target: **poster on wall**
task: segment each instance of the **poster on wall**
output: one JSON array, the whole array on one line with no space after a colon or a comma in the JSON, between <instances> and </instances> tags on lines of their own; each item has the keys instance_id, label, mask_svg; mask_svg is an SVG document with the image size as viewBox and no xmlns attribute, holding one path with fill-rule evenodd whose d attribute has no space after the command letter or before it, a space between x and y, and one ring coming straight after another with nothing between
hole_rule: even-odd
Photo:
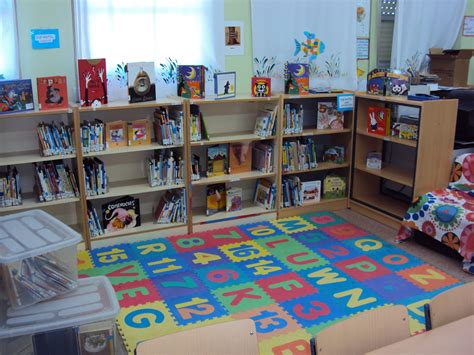
<instances>
[{"instance_id":1,"label":"poster on wall","mask_svg":"<svg viewBox=\"0 0 474 355\"><path fill-rule=\"evenodd\" d=\"M370 33L370 0L357 0L357 37L368 38Z\"/></svg>"},{"instance_id":2,"label":"poster on wall","mask_svg":"<svg viewBox=\"0 0 474 355\"><path fill-rule=\"evenodd\" d=\"M225 22L225 55L244 55L244 26L243 22L239 21L234 21L232 22Z\"/></svg>"},{"instance_id":3,"label":"poster on wall","mask_svg":"<svg viewBox=\"0 0 474 355\"><path fill-rule=\"evenodd\" d=\"M474 36L474 16L466 16L464 17L463 28L463 36L472 37Z\"/></svg>"},{"instance_id":4,"label":"poster on wall","mask_svg":"<svg viewBox=\"0 0 474 355\"><path fill-rule=\"evenodd\" d=\"M357 52L357 59L368 59L369 57L369 39L359 38L357 40L357 44L356 48Z\"/></svg>"}]
</instances>

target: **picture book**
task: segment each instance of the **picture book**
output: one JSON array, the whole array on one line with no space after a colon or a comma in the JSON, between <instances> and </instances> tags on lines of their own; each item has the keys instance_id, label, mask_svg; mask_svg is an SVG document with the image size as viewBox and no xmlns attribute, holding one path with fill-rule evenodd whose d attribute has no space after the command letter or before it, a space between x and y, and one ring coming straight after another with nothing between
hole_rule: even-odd
<instances>
[{"instance_id":1,"label":"picture book","mask_svg":"<svg viewBox=\"0 0 474 355\"><path fill-rule=\"evenodd\" d=\"M106 123L106 145L108 149L110 149L127 146L128 140L127 135L128 131L127 126L127 122L120 120Z\"/></svg>"},{"instance_id":2,"label":"picture book","mask_svg":"<svg viewBox=\"0 0 474 355\"><path fill-rule=\"evenodd\" d=\"M371 169L375 169L380 170L382 167L382 153L380 152L369 152L367 153L367 157L366 164L367 168Z\"/></svg>"},{"instance_id":3,"label":"picture book","mask_svg":"<svg viewBox=\"0 0 474 355\"><path fill-rule=\"evenodd\" d=\"M321 187L321 182L322 181L319 180L315 181L311 181L301 182L301 192L302 198L301 196L302 203L303 205L307 205L318 202L320 201Z\"/></svg>"},{"instance_id":4,"label":"picture book","mask_svg":"<svg viewBox=\"0 0 474 355\"><path fill-rule=\"evenodd\" d=\"M231 187L233 188L228 188L226 192L226 211L229 212L238 211L242 209L242 188L236 187Z\"/></svg>"},{"instance_id":5,"label":"picture book","mask_svg":"<svg viewBox=\"0 0 474 355\"><path fill-rule=\"evenodd\" d=\"M344 113L337 110L337 106L336 102L318 102L317 125L317 129L344 129Z\"/></svg>"},{"instance_id":6,"label":"picture book","mask_svg":"<svg viewBox=\"0 0 474 355\"><path fill-rule=\"evenodd\" d=\"M346 187L346 178L339 176L330 174L325 177L323 183L323 198L326 199L342 198L345 197Z\"/></svg>"},{"instance_id":7,"label":"picture book","mask_svg":"<svg viewBox=\"0 0 474 355\"><path fill-rule=\"evenodd\" d=\"M127 64L127 72L128 88L129 102L132 103L150 101L156 100L155 71L154 62L133 62Z\"/></svg>"},{"instance_id":8,"label":"picture book","mask_svg":"<svg viewBox=\"0 0 474 355\"><path fill-rule=\"evenodd\" d=\"M202 65L178 65L177 72L177 95L182 97L194 99L198 99L205 98L205 84L206 76L205 72L206 68Z\"/></svg>"},{"instance_id":9,"label":"picture book","mask_svg":"<svg viewBox=\"0 0 474 355\"><path fill-rule=\"evenodd\" d=\"M242 143L233 143L229 144L229 173L233 174L236 173L247 172L252 170L252 148L250 142L246 142Z\"/></svg>"},{"instance_id":10,"label":"picture book","mask_svg":"<svg viewBox=\"0 0 474 355\"><path fill-rule=\"evenodd\" d=\"M140 214L139 199L128 196L124 196L124 197L114 200L102 205L103 227L108 232L112 232L124 229L128 229L140 226Z\"/></svg>"},{"instance_id":11,"label":"picture book","mask_svg":"<svg viewBox=\"0 0 474 355\"><path fill-rule=\"evenodd\" d=\"M409 75L405 72L398 70L388 70L386 76L386 85L385 96L407 96L409 91L410 83Z\"/></svg>"},{"instance_id":12,"label":"picture book","mask_svg":"<svg viewBox=\"0 0 474 355\"><path fill-rule=\"evenodd\" d=\"M79 338L79 346L81 351L80 354L85 355L91 354L98 355L114 355L114 335L113 328L111 327L109 322L90 323L92 324L81 325L78 332Z\"/></svg>"},{"instance_id":13,"label":"picture book","mask_svg":"<svg viewBox=\"0 0 474 355\"><path fill-rule=\"evenodd\" d=\"M367 76L367 92L368 94L379 95L385 95L385 84L387 72L385 69L375 69L371 71L370 71Z\"/></svg>"},{"instance_id":14,"label":"picture book","mask_svg":"<svg viewBox=\"0 0 474 355\"><path fill-rule=\"evenodd\" d=\"M130 146L143 145L147 145L151 144L151 125L149 119L141 119L129 122L128 123L128 145Z\"/></svg>"},{"instance_id":15,"label":"picture book","mask_svg":"<svg viewBox=\"0 0 474 355\"><path fill-rule=\"evenodd\" d=\"M284 81L285 79L285 94L303 95L307 95L309 91L309 65L305 63L286 63L285 66Z\"/></svg>"},{"instance_id":16,"label":"picture book","mask_svg":"<svg viewBox=\"0 0 474 355\"><path fill-rule=\"evenodd\" d=\"M338 164L343 164L345 161L345 156L344 152L345 150L344 146L325 146L324 149L323 161Z\"/></svg>"},{"instance_id":17,"label":"picture book","mask_svg":"<svg viewBox=\"0 0 474 355\"><path fill-rule=\"evenodd\" d=\"M258 206L267 209L272 209L275 207L276 191L276 185L269 180L265 179L258 179L256 185L254 196L254 203Z\"/></svg>"},{"instance_id":18,"label":"picture book","mask_svg":"<svg viewBox=\"0 0 474 355\"><path fill-rule=\"evenodd\" d=\"M270 97L271 95L271 78L267 77L257 77L255 76L251 78L251 95L254 97Z\"/></svg>"},{"instance_id":19,"label":"picture book","mask_svg":"<svg viewBox=\"0 0 474 355\"><path fill-rule=\"evenodd\" d=\"M107 90L107 82L106 61L104 57L100 59L78 59L78 71L80 94L80 100L81 106L99 106L108 103Z\"/></svg>"},{"instance_id":20,"label":"picture book","mask_svg":"<svg viewBox=\"0 0 474 355\"><path fill-rule=\"evenodd\" d=\"M157 206L153 210L154 219L154 223L158 224L179 223L185 223L187 219L186 206L186 194L184 189L178 189L174 190L168 190L161 198Z\"/></svg>"},{"instance_id":21,"label":"picture book","mask_svg":"<svg viewBox=\"0 0 474 355\"><path fill-rule=\"evenodd\" d=\"M64 108L68 108L68 104L67 81L66 76L53 76L49 77L45 77L37 78L37 84L38 102L39 110L47 110Z\"/></svg>"},{"instance_id":22,"label":"picture book","mask_svg":"<svg viewBox=\"0 0 474 355\"><path fill-rule=\"evenodd\" d=\"M33 96L32 83L29 79L27 80L18 80L0 81L0 113L9 113L13 112L22 111L34 110L34 103Z\"/></svg>"},{"instance_id":23,"label":"picture book","mask_svg":"<svg viewBox=\"0 0 474 355\"><path fill-rule=\"evenodd\" d=\"M399 138L411 140L415 140L415 142L418 138L418 125L404 123L400 123L399 128Z\"/></svg>"},{"instance_id":24,"label":"picture book","mask_svg":"<svg viewBox=\"0 0 474 355\"><path fill-rule=\"evenodd\" d=\"M217 97L215 99L222 99L234 97L236 96L236 72L227 72L223 73L214 73L214 92Z\"/></svg>"},{"instance_id":25,"label":"picture book","mask_svg":"<svg viewBox=\"0 0 474 355\"><path fill-rule=\"evenodd\" d=\"M207 149L207 176L209 177L223 175L228 173L228 144L218 144L220 145L209 146Z\"/></svg>"},{"instance_id":26,"label":"picture book","mask_svg":"<svg viewBox=\"0 0 474 355\"><path fill-rule=\"evenodd\" d=\"M206 189L207 200L207 204L206 215L210 216L218 212L226 210L226 192L225 183L217 184L208 185Z\"/></svg>"},{"instance_id":27,"label":"picture book","mask_svg":"<svg viewBox=\"0 0 474 355\"><path fill-rule=\"evenodd\" d=\"M368 107L367 130L370 133L386 136L386 135L390 135L391 127L391 112L389 108L377 107L373 107Z\"/></svg>"}]
</instances>

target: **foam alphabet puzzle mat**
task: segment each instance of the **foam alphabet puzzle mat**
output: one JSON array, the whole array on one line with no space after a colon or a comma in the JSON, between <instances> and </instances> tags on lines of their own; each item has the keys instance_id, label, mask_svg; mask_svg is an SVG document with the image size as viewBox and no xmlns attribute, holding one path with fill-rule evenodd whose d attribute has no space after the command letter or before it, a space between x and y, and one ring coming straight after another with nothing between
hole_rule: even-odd
<instances>
[{"instance_id":1,"label":"foam alphabet puzzle mat","mask_svg":"<svg viewBox=\"0 0 474 355\"><path fill-rule=\"evenodd\" d=\"M104 275L111 280L121 307L117 325L129 353L133 353L138 342L183 330L232 320L249 318L255 321L261 354L310 354L309 339L329 325L362 311L391 304L407 305L410 317L410 328L413 333L424 330L423 305L437 294L462 282L440 270L329 212L320 212L280 220L249 224L197 233L115 245L79 253L78 258L80 277Z\"/></svg>"}]
</instances>

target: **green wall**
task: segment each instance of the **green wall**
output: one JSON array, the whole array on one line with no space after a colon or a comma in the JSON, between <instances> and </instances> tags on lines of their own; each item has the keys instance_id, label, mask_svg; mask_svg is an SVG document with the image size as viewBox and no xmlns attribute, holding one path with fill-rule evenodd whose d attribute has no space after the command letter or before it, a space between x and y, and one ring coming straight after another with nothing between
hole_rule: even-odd
<instances>
[{"instance_id":1,"label":"green wall","mask_svg":"<svg viewBox=\"0 0 474 355\"><path fill-rule=\"evenodd\" d=\"M474 49L474 37L468 37L462 36L462 26L457 39L455 43L454 48L459 49ZM468 0L466 9L465 16L474 16L474 0ZM471 59L469 73L468 84L474 85L474 59Z\"/></svg>"}]
</instances>

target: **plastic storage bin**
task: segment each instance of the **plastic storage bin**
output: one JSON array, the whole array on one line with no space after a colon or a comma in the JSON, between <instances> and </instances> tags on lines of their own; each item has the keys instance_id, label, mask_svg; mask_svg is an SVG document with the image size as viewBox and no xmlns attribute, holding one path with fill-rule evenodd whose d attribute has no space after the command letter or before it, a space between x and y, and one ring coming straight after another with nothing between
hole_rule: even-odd
<instances>
[{"instance_id":1,"label":"plastic storage bin","mask_svg":"<svg viewBox=\"0 0 474 355\"><path fill-rule=\"evenodd\" d=\"M100 276L78 280L78 287L73 291L55 299L33 305L29 307L17 310L4 307L0 311L0 354L11 355L50 354L90 354L111 355L115 353L115 319L119 312L120 308L110 281L105 276Z\"/></svg>"},{"instance_id":2,"label":"plastic storage bin","mask_svg":"<svg viewBox=\"0 0 474 355\"><path fill-rule=\"evenodd\" d=\"M25 212L0 217L0 269L1 289L5 292L12 308L19 309L46 300L71 291L77 286L77 245L81 240L81 236L76 232L52 216L41 210L33 210Z\"/></svg>"}]
</instances>

